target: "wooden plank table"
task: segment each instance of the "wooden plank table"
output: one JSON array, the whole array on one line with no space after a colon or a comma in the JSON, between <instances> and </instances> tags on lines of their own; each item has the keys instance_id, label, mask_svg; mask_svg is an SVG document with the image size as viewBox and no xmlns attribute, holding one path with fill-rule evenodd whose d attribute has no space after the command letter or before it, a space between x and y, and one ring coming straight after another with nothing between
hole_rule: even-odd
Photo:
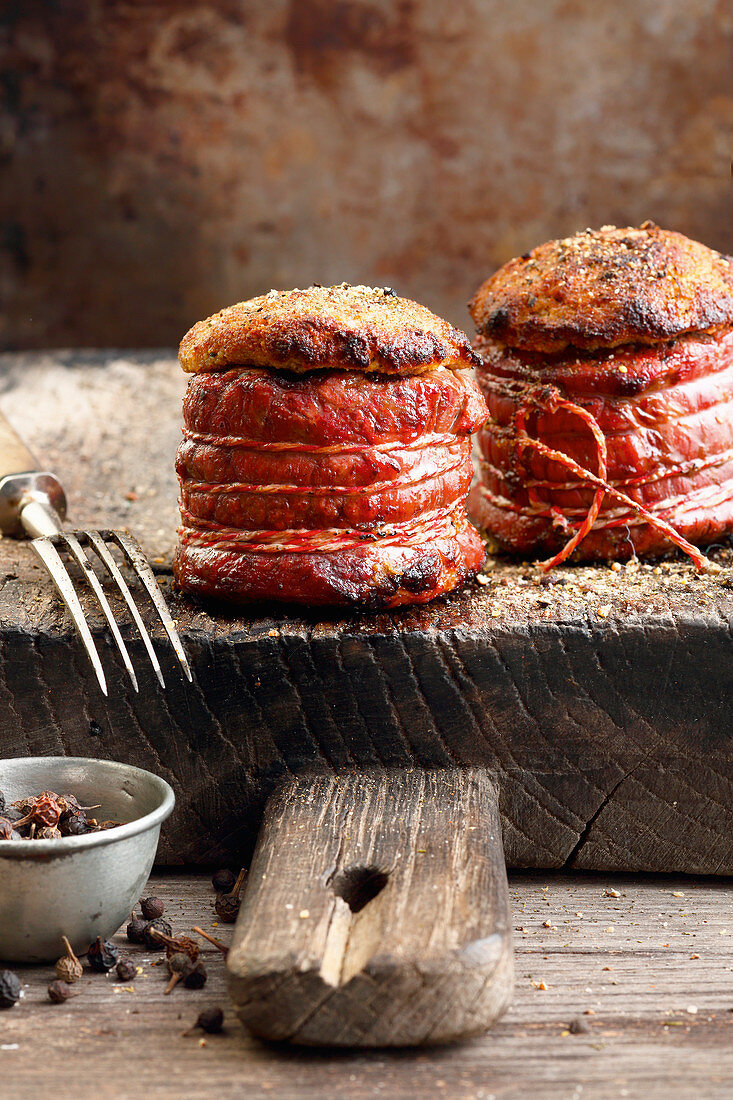
<instances>
[{"instance_id":1,"label":"wooden plank table","mask_svg":"<svg viewBox=\"0 0 733 1100\"><path fill-rule=\"evenodd\" d=\"M201 689L129 696L122 672L109 657L112 698L100 699L73 632L26 545L0 544L0 708L5 754L71 752L127 758L162 771L175 786L180 807L161 848L164 858L215 859L216 842L246 853L268 788L284 771L309 766L309 750L322 766L363 765L375 730L398 730L394 742L379 745L392 764L470 753L500 774L507 857L512 861L562 866L655 865L731 870L730 702L733 679L733 573L725 549L717 578L699 578L680 561L611 575L607 569L563 570L546 586L532 568L499 563L484 585L417 611L347 621L350 650L335 648L333 619L228 617L180 600L170 589L169 565L175 519L174 451L184 380L169 356L74 352L3 357L0 375L0 405L68 488L73 519L79 525L126 525L139 534L184 625ZM716 879L622 877L543 871L510 875L517 957L515 1006L487 1038L453 1049L348 1054L266 1047L247 1037L229 1011L226 1034L205 1041L180 1036L203 1006L226 1002L222 959L212 952L207 989L163 997L164 976L141 951L142 972L131 992L100 976L85 976L80 997L60 1007L45 1001L48 969L23 969L26 996L18 1008L0 1015L0 1095L53 1096L54 1100L141 1097L453 1097L462 1098L727 1097L733 1088L733 916L729 886ZM401 706L378 709L366 685L354 708L330 673L331 658L382 646L383 670L411 669L410 691ZM175 929L213 924L207 876L167 872L150 886L165 899ZM247 663L265 641L293 682L318 684L318 692L305 690L306 726L276 681L261 683ZM451 697L430 740L420 723L435 664L431 648L440 630L448 637L442 687ZM324 720L320 692L339 712L340 738L308 733ZM232 676L245 676L253 717L227 700ZM466 670L475 643L491 664L483 683ZM577 1018L590 1028L577 1035L568 1026ZM472 701L461 709L459 683Z\"/></svg>"},{"instance_id":2,"label":"wooden plank table","mask_svg":"<svg viewBox=\"0 0 733 1100\"><path fill-rule=\"evenodd\" d=\"M250 853L266 797L283 775L368 768L482 766L497 776L506 860L514 866L733 874L733 775L730 714L733 703L733 550L718 547L719 573L699 576L687 560L562 568L545 577L533 564L500 561L476 583L445 599L388 614L344 613L272 606L237 612L181 597L171 586L170 558L175 539L177 489L173 465L185 379L170 353L72 352L10 354L0 358L0 404L46 465L57 472L67 488L72 525L126 526L141 539L177 617L194 669L194 685L185 684L159 631L155 639L170 687L157 688L139 638L125 630L143 688L135 697L92 600L89 613L108 674L111 695L104 699L67 615L27 543L0 542L0 717L4 755L53 754L107 756L160 771L175 788L179 809L164 830L161 854L165 862L207 863Z\"/></svg>"},{"instance_id":3,"label":"wooden plank table","mask_svg":"<svg viewBox=\"0 0 733 1100\"><path fill-rule=\"evenodd\" d=\"M457 1047L415 1051L331 1052L263 1045L247 1036L227 1006L223 960L215 949L205 952L210 981L200 993L179 989L164 997L165 968L150 965L157 957L140 948L129 948L144 971L130 988L85 970L80 996L58 1007L46 1000L49 967L19 968L26 994L16 1008L0 1014L0 1078L2 1095L27 1097L52 1096L57 1100L137 1100L141 1097L278 1098L298 1100L436 1097L476 1100L536 1097L540 1100L605 1098L721 1100L733 1091L733 916L730 885L711 879L516 872L509 875L516 944L516 990L514 1006L487 1037ZM228 941L231 927L214 925L211 884L204 873L155 875L148 890L163 899L174 930L184 932L197 923ZM215 1005L226 1008L225 1035L182 1038L202 1008ZM589 1030L574 1035L568 1026L576 1019Z\"/></svg>"}]
</instances>

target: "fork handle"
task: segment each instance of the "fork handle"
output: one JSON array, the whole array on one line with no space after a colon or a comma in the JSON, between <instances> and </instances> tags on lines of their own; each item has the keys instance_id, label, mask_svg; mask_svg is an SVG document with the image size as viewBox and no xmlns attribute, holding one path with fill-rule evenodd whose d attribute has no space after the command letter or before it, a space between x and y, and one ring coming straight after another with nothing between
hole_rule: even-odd
<instances>
[{"instance_id":1,"label":"fork handle","mask_svg":"<svg viewBox=\"0 0 733 1100\"><path fill-rule=\"evenodd\" d=\"M14 537L50 535L58 531L60 522L66 517L66 500L62 485L52 473L40 470L37 461L18 434L0 411L0 533Z\"/></svg>"},{"instance_id":2,"label":"fork handle","mask_svg":"<svg viewBox=\"0 0 733 1100\"><path fill-rule=\"evenodd\" d=\"M0 411L0 479L10 475L33 472L39 469L37 461L18 434Z\"/></svg>"}]
</instances>

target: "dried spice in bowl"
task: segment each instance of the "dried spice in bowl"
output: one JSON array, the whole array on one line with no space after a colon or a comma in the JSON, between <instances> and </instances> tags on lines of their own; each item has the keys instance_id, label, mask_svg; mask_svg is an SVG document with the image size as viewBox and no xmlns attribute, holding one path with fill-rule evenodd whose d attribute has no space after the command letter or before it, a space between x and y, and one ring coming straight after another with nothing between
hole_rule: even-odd
<instances>
[{"instance_id":1,"label":"dried spice in bowl","mask_svg":"<svg viewBox=\"0 0 733 1100\"><path fill-rule=\"evenodd\" d=\"M55 839L70 836L79 836L106 830L123 823L115 821L98 822L96 818L87 816L87 811L99 808L98 806L81 806L73 795L60 795L48 790L37 795L24 797L7 806L4 794L0 790L0 840L40 839Z\"/></svg>"}]
</instances>

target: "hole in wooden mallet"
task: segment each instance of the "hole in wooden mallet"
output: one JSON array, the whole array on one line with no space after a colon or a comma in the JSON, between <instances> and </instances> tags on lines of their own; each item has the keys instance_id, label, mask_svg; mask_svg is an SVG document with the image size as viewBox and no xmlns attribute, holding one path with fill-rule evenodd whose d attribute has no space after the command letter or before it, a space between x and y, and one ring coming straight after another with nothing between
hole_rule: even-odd
<instances>
[{"instance_id":1,"label":"hole in wooden mallet","mask_svg":"<svg viewBox=\"0 0 733 1100\"><path fill-rule=\"evenodd\" d=\"M358 913L383 890L387 883L389 877L387 873L374 866L352 866L337 874L332 881L331 885L335 894L347 903L352 912Z\"/></svg>"}]
</instances>

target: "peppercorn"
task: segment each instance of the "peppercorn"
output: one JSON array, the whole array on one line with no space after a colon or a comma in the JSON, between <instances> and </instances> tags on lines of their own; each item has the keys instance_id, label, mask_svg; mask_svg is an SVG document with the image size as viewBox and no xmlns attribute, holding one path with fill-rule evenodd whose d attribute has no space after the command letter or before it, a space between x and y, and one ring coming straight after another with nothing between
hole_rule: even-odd
<instances>
[{"instance_id":1,"label":"peppercorn","mask_svg":"<svg viewBox=\"0 0 733 1100\"><path fill-rule=\"evenodd\" d=\"M54 1003L58 1004L63 1003L71 997L79 994L81 990L74 990L71 985L65 981L57 979L51 982L48 987L48 995L50 1000Z\"/></svg>"},{"instance_id":2,"label":"peppercorn","mask_svg":"<svg viewBox=\"0 0 733 1100\"><path fill-rule=\"evenodd\" d=\"M200 1013L194 1025L187 1031L183 1033L186 1036L192 1034L195 1030L200 1029L209 1034L215 1034L220 1033L223 1029L224 1014L221 1008L217 1007L214 1007L204 1010Z\"/></svg>"},{"instance_id":3,"label":"peppercorn","mask_svg":"<svg viewBox=\"0 0 733 1100\"><path fill-rule=\"evenodd\" d=\"M137 967L131 959L127 958L123 958L118 961L116 967L116 971L118 979L123 982L129 982L134 980L137 975Z\"/></svg>"},{"instance_id":4,"label":"peppercorn","mask_svg":"<svg viewBox=\"0 0 733 1100\"><path fill-rule=\"evenodd\" d=\"M230 893L220 894L217 898L215 904L215 909L220 919L225 923L235 923L239 912L240 904L240 891L246 875L246 870L242 868Z\"/></svg>"},{"instance_id":5,"label":"peppercorn","mask_svg":"<svg viewBox=\"0 0 733 1100\"><path fill-rule=\"evenodd\" d=\"M6 801L4 793L0 789L0 814L4 813L6 805Z\"/></svg>"},{"instance_id":6,"label":"peppercorn","mask_svg":"<svg viewBox=\"0 0 733 1100\"><path fill-rule=\"evenodd\" d=\"M58 827L44 826L36 830L35 839L41 840L56 839L60 838L62 835Z\"/></svg>"},{"instance_id":7,"label":"peppercorn","mask_svg":"<svg viewBox=\"0 0 733 1100\"><path fill-rule=\"evenodd\" d=\"M132 912L130 923L127 924L126 933L128 941L134 944L143 944L145 941L145 931L148 923L136 915Z\"/></svg>"},{"instance_id":8,"label":"peppercorn","mask_svg":"<svg viewBox=\"0 0 733 1100\"><path fill-rule=\"evenodd\" d=\"M0 971L0 1008L9 1008L16 1004L22 994L22 990L20 980L16 974L8 969Z\"/></svg>"},{"instance_id":9,"label":"peppercorn","mask_svg":"<svg viewBox=\"0 0 733 1100\"><path fill-rule=\"evenodd\" d=\"M143 936L145 945L152 951L158 951L163 950L164 944L153 935L155 929L167 936L172 936L172 929L170 924L163 918L157 918L147 923Z\"/></svg>"},{"instance_id":10,"label":"peppercorn","mask_svg":"<svg viewBox=\"0 0 733 1100\"><path fill-rule=\"evenodd\" d=\"M141 899L140 905L143 918L148 921L152 921L162 917L165 910L165 907L162 901L156 897L151 897L146 899Z\"/></svg>"},{"instance_id":11,"label":"peppercorn","mask_svg":"<svg viewBox=\"0 0 733 1100\"><path fill-rule=\"evenodd\" d=\"M61 822L60 829L62 836L79 836L88 834L94 830L83 811L67 815Z\"/></svg>"},{"instance_id":12,"label":"peppercorn","mask_svg":"<svg viewBox=\"0 0 733 1100\"><path fill-rule=\"evenodd\" d=\"M212 884L216 893L227 893L231 892L237 878L232 871L228 869L222 869L215 872L212 878Z\"/></svg>"},{"instance_id":13,"label":"peppercorn","mask_svg":"<svg viewBox=\"0 0 733 1100\"><path fill-rule=\"evenodd\" d=\"M176 953L169 957L167 961L168 967L171 977L164 991L166 995L171 993L175 986L179 981L184 980L192 972L196 965L186 953Z\"/></svg>"},{"instance_id":14,"label":"peppercorn","mask_svg":"<svg viewBox=\"0 0 733 1100\"><path fill-rule=\"evenodd\" d=\"M184 987L191 989L198 989L203 987L207 981L208 975L203 962L199 961L186 973L183 979Z\"/></svg>"},{"instance_id":15,"label":"peppercorn","mask_svg":"<svg viewBox=\"0 0 733 1100\"><path fill-rule=\"evenodd\" d=\"M70 984L75 982L83 976L83 966L75 954L66 936L62 936L62 941L65 948L65 954L56 961L55 966L55 971L58 979L63 982Z\"/></svg>"},{"instance_id":16,"label":"peppercorn","mask_svg":"<svg viewBox=\"0 0 733 1100\"><path fill-rule=\"evenodd\" d=\"M109 941L104 940L99 935L88 950L87 955L91 969L99 973L107 973L115 966L118 956L118 948Z\"/></svg>"}]
</instances>

